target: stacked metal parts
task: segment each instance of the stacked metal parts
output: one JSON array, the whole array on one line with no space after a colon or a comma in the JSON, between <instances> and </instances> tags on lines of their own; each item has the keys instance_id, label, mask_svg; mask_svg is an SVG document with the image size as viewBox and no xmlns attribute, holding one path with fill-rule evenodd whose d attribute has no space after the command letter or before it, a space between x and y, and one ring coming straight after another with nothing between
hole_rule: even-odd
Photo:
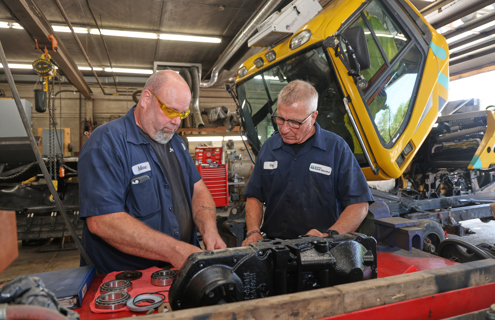
<instances>
[{"instance_id":1,"label":"stacked metal parts","mask_svg":"<svg viewBox=\"0 0 495 320\"><path fill-rule=\"evenodd\" d=\"M243 247L194 254L190 256L170 289L169 300L173 310L184 309L253 299L320 288L369 279L377 278L376 242L374 238L355 233L324 238L304 236L294 240L266 240Z\"/></svg>"},{"instance_id":2,"label":"stacked metal parts","mask_svg":"<svg viewBox=\"0 0 495 320\"><path fill-rule=\"evenodd\" d=\"M126 271L119 273L115 276L116 280L111 280L104 283L100 286L100 294L95 301L95 307L98 309L113 310L119 310L127 306L128 309L133 312L145 312L163 305L166 299L165 292L169 291L165 289L154 292L143 292L144 287L149 289L149 284L160 287L170 286L174 280L177 272L174 270L159 270L150 275L151 277L147 276L145 280L147 286L143 286L143 280L134 287L131 281L141 279L143 273L139 271ZM148 278L151 282L146 282ZM135 288L136 290L132 292Z\"/></svg>"}]
</instances>

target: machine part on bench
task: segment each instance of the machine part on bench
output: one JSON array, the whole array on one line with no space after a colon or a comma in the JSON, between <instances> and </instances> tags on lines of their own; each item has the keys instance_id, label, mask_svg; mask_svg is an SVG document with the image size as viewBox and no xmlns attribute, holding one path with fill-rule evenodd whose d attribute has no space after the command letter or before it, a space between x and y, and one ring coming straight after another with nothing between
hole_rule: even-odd
<instances>
[{"instance_id":1,"label":"machine part on bench","mask_svg":"<svg viewBox=\"0 0 495 320\"><path fill-rule=\"evenodd\" d=\"M130 281L140 279L142 276L142 272L138 271L124 271L122 272L117 274L115 278L117 279L115 280L128 280Z\"/></svg>"},{"instance_id":2,"label":"machine part on bench","mask_svg":"<svg viewBox=\"0 0 495 320\"><path fill-rule=\"evenodd\" d=\"M177 273L177 271L173 270L161 270L154 272L151 276L151 284L157 286L170 286L173 282Z\"/></svg>"},{"instance_id":3,"label":"machine part on bench","mask_svg":"<svg viewBox=\"0 0 495 320\"><path fill-rule=\"evenodd\" d=\"M419 224L416 226L423 229L423 250L430 253L435 253L437 250L440 243L446 239L445 234L443 230L441 225L435 221L431 220L427 220L421 219L423 220L418 220Z\"/></svg>"},{"instance_id":4,"label":"machine part on bench","mask_svg":"<svg viewBox=\"0 0 495 320\"><path fill-rule=\"evenodd\" d=\"M263 240L246 247L231 248L192 254L185 263L169 291L169 299L172 309L175 310L247 300L326 287L374 278L377 278L376 239L362 234L351 233L325 238L310 236L301 236L297 239L289 240Z\"/></svg>"},{"instance_id":5,"label":"machine part on bench","mask_svg":"<svg viewBox=\"0 0 495 320\"><path fill-rule=\"evenodd\" d=\"M160 306L164 300L162 296L154 294L141 294L137 296L128 300L127 303L127 307L128 307L130 311L137 312L144 312ZM148 305L142 306L138 306L139 303L145 301L149 301L149 302L153 301L153 303Z\"/></svg>"},{"instance_id":6,"label":"machine part on bench","mask_svg":"<svg viewBox=\"0 0 495 320\"><path fill-rule=\"evenodd\" d=\"M128 292L132 290L132 282L128 280L112 280L102 284L100 287L100 291L101 293L105 293L117 291L121 291Z\"/></svg>"},{"instance_id":7,"label":"machine part on bench","mask_svg":"<svg viewBox=\"0 0 495 320\"><path fill-rule=\"evenodd\" d=\"M96 298L95 303L95 307L98 309L117 310L125 307L126 303L130 298L129 293L122 291L111 291L113 292L108 292L101 295Z\"/></svg>"},{"instance_id":8,"label":"machine part on bench","mask_svg":"<svg viewBox=\"0 0 495 320\"><path fill-rule=\"evenodd\" d=\"M454 261L461 263L469 262L479 260L486 259L495 258L495 256L476 246L461 240L455 239L446 239L439 244L438 250L438 254L442 257Z\"/></svg>"}]
</instances>

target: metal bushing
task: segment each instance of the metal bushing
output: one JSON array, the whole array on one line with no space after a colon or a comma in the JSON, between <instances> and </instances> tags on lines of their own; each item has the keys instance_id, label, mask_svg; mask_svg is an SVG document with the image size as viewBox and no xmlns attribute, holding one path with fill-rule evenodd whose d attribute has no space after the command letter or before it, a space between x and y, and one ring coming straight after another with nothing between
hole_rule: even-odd
<instances>
[{"instance_id":1,"label":"metal bushing","mask_svg":"<svg viewBox=\"0 0 495 320\"><path fill-rule=\"evenodd\" d=\"M102 294L96 298L95 303L95 307L98 309L117 310L122 308L126 306L126 302L130 299L130 294L126 292L122 291L113 291Z\"/></svg>"},{"instance_id":2,"label":"metal bushing","mask_svg":"<svg viewBox=\"0 0 495 320\"><path fill-rule=\"evenodd\" d=\"M142 272L138 271L124 271L122 272L117 274L115 278L117 280L127 280L131 281L139 279L142 277Z\"/></svg>"},{"instance_id":3,"label":"metal bushing","mask_svg":"<svg viewBox=\"0 0 495 320\"><path fill-rule=\"evenodd\" d=\"M173 270L161 270L154 272L151 276L151 281L152 285L159 286L169 286L172 284L175 277L177 273L177 271Z\"/></svg>"},{"instance_id":4,"label":"metal bushing","mask_svg":"<svg viewBox=\"0 0 495 320\"><path fill-rule=\"evenodd\" d=\"M100 292L103 293L118 291L121 291L128 292L132 290L132 282L128 280L113 280L105 283L100 286Z\"/></svg>"}]
</instances>

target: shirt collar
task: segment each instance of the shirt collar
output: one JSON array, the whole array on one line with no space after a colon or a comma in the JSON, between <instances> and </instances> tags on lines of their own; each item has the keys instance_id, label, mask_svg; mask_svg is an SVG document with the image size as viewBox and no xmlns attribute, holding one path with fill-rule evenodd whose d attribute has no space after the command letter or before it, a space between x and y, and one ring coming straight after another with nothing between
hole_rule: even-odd
<instances>
[{"instance_id":1,"label":"shirt collar","mask_svg":"<svg viewBox=\"0 0 495 320\"><path fill-rule=\"evenodd\" d=\"M322 135L321 130L322 130L320 126L316 121L315 123L315 129L314 138L311 144L312 147L316 147L324 151L326 150L326 146L324 142L324 139ZM273 149L275 149L282 148L284 144L283 139L279 132L276 133L279 134L279 138L274 144Z\"/></svg>"},{"instance_id":2,"label":"shirt collar","mask_svg":"<svg viewBox=\"0 0 495 320\"><path fill-rule=\"evenodd\" d=\"M134 112L136 105L134 105L127 113L124 117L124 121L126 129L127 137L127 141L134 144L150 144L146 140L140 133L138 127L136 123Z\"/></svg>"}]
</instances>

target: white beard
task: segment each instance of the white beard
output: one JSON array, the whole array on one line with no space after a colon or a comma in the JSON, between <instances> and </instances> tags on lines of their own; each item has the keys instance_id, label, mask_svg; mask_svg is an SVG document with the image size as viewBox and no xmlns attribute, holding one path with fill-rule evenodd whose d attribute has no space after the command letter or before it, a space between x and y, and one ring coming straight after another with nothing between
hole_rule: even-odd
<instances>
[{"instance_id":1,"label":"white beard","mask_svg":"<svg viewBox=\"0 0 495 320\"><path fill-rule=\"evenodd\" d=\"M161 131L158 131L154 138L155 141L161 144L165 144L169 142L172 138L175 133L176 132L164 132L163 130L159 130Z\"/></svg>"}]
</instances>

